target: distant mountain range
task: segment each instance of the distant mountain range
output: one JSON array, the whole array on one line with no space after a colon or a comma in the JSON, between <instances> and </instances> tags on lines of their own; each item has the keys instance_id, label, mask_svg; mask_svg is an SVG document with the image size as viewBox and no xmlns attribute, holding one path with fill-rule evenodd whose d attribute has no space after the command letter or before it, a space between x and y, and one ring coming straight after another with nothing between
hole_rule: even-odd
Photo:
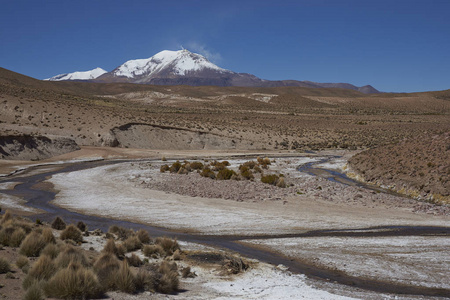
<instances>
[{"instance_id":1,"label":"distant mountain range","mask_svg":"<svg viewBox=\"0 0 450 300\"><path fill-rule=\"evenodd\" d=\"M366 94L379 93L379 91L369 85L358 87L348 83L320 83L308 81L284 80L274 81L261 79L251 74L243 73L238 73L218 67L203 56L184 49L177 51L172 51L164 50L147 59L130 60L119 66L110 72L97 68L91 71L62 74L46 79L52 81L65 81L69 80L101 82L105 83L122 82L143 84L164 85L181 85L202 86L206 85L221 86L266 87L292 86L318 88L339 88L356 90Z\"/></svg>"}]
</instances>

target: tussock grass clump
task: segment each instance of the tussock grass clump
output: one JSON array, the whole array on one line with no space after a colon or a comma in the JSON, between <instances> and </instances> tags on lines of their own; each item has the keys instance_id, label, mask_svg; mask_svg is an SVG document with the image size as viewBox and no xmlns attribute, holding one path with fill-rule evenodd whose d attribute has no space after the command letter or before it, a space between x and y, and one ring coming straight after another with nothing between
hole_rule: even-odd
<instances>
[{"instance_id":1,"label":"tussock grass clump","mask_svg":"<svg viewBox=\"0 0 450 300\"><path fill-rule=\"evenodd\" d=\"M115 255L111 253L103 253L96 261L93 267L103 288L106 290L110 290L115 288L115 273L119 270L120 266L119 261Z\"/></svg>"},{"instance_id":2,"label":"tussock grass clump","mask_svg":"<svg viewBox=\"0 0 450 300\"><path fill-rule=\"evenodd\" d=\"M47 243L56 243L56 242L55 238L51 229L47 227L45 227L42 231L42 236L46 242Z\"/></svg>"},{"instance_id":3,"label":"tussock grass clump","mask_svg":"<svg viewBox=\"0 0 450 300\"><path fill-rule=\"evenodd\" d=\"M4 245L5 246L9 246L11 239L12 236L15 230L15 228L11 225L7 225L9 226L6 226L0 230L0 244Z\"/></svg>"},{"instance_id":4,"label":"tussock grass clump","mask_svg":"<svg viewBox=\"0 0 450 300\"><path fill-rule=\"evenodd\" d=\"M136 290L139 291L153 291L155 290L156 282L156 276L154 272L148 272L150 271L140 269L136 275L135 278L135 282Z\"/></svg>"},{"instance_id":5,"label":"tussock grass clump","mask_svg":"<svg viewBox=\"0 0 450 300\"><path fill-rule=\"evenodd\" d=\"M234 256L227 256L222 265L225 270L228 274L237 274L248 269L249 265L242 258Z\"/></svg>"},{"instance_id":6,"label":"tussock grass clump","mask_svg":"<svg viewBox=\"0 0 450 300\"><path fill-rule=\"evenodd\" d=\"M175 263L170 263L164 260L158 268L158 272L160 276L156 286L157 291L165 294L169 294L174 292L178 290L179 286L179 279L178 268Z\"/></svg>"},{"instance_id":7,"label":"tussock grass clump","mask_svg":"<svg viewBox=\"0 0 450 300\"><path fill-rule=\"evenodd\" d=\"M38 257L41 251L47 244L45 240L42 235L37 232L33 231L28 235L26 237L21 243L19 253L27 256L28 257Z\"/></svg>"},{"instance_id":8,"label":"tussock grass clump","mask_svg":"<svg viewBox=\"0 0 450 300\"><path fill-rule=\"evenodd\" d=\"M83 238L82 233L75 225L71 224L64 229L61 234L60 237L61 240L65 240L69 239L75 241L73 242L79 243L83 242Z\"/></svg>"},{"instance_id":9,"label":"tussock grass clump","mask_svg":"<svg viewBox=\"0 0 450 300\"><path fill-rule=\"evenodd\" d=\"M57 270L57 268L55 264L49 256L45 255L41 255L37 261L33 264L27 275L27 277L38 280L38 281L43 280L48 280Z\"/></svg>"},{"instance_id":10,"label":"tussock grass clump","mask_svg":"<svg viewBox=\"0 0 450 300\"><path fill-rule=\"evenodd\" d=\"M86 224L84 222L80 221L77 224L77 228L82 232L86 232L88 228Z\"/></svg>"},{"instance_id":11,"label":"tussock grass clump","mask_svg":"<svg viewBox=\"0 0 450 300\"><path fill-rule=\"evenodd\" d=\"M127 252L130 252L141 248L142 246L142 244L140 240L137 236L132 236L128 238L123 242L124 247L125 247Z\"/></svg>"},{"instance_id":12,"label":"tussock grass clump","mask_svg":"<svg viewBox=\"0 0 450 300\"><path fill-rule=\"evenodd\" d=\"M239 168L241 177L245 179L250 180L254 179L254 176L252 172L248 166L241 165Z\"/></svg>"},{"instance_id":13,"label":"tussock grass clump","mask_svg":"<svg viewBox=\"0 0 450 300\"><path fill-rule=\"evenodd\" d=\"M139 256L133 253L131 256L125 258L130 266L137 267L138 267L144 264L143 263Z\"/></svg>"},{"instance_id":14,"label":"tussock grass clump","mask_svg":"<svg viewBox=\"0 0 450 300\"><path fill-rule=\"evenodd\" d=\"M113 234L117 236L119 240L125 240L129 237L133 235L134 235L134 233L132 229L128 229L115 225L114 225L110 227L109 228L108 232Z\"/></svg>"},{"instance_id":15,"label":"tussock grass clump","mask_svg":"<svg viewBox=\"0 0 450 300\"><path fill-rule=\"evenodd\" d=\"M19 247L22 242L25 238L26 237L26 233L25 230L19 227L20 228L16 228L11 236L11 238L9 244L12 247Z\"/></svg>"},{"instance_id":16,"label":"tussock grass clump","mask_svg":"<svg viewBox=\"0 0 450 300\"><path fill-rule=\"evenodd\" d=\"M16 264L15 262L16 266L20 269L22 269L26 266L29 265L29 261L27 257L22 255L19 255L17 259L16 260Z\"/></svg>"},{"instance_id":17,"label":"tussock grass clump","mask_svg":"<svg viewBox=\"0 0 450 300\"><path fill-rule=\"evenodd\" d=\"M194 272L192 272L190 267L189 266L184 268L183 268L181 272L182 279L183 278L194 278L198 275Z\"/></svg>"},{"instance_id":18,"label":"tussock grass clump","mask_svg":"<svg viewBox=\"0 0 450 300\"><path fill-rule=\"evenodd\" d=\"M124 260L121 264L119 269L117 273L116 271L115 277L116 281L116 287L121 291L127 293L132 293L136 292L135 277L131 271L129 266L126 260Z\"/></svg>"},{"instance_id":19,"label":"tussock grass clump","mask_svg":"<svg viewBox=\"0 0 450 300\"><path fill-rule=\"evenodd\" d=\"M66 224L63 220L62 218L58 217L57 216L53 222L52 222L51 226L53 229L60 230L64 230L66 228Z\"/></svg>"},{"instance_id":20,"label":"tussock grass clump","mask_svg":"<svg viewBox=\"0 0 450 300\"><path fill-rule=\"evenodd\" d=\"M104 253L110 253L114 255L118 258L123 258L125 253L124 247L118 247L115 242L114 239L108 239L108 240L104 247L102 251Z\"/></svg>"},{"instance_id":21,"label":"tussock grass clump","mask_svg":"<svg viewBox=\"0 0 450 300\"><path fill-rule=\"evenodd\" d=\"M23 300L40 300L44 299L44 295L42 290L41 285L38 281L34 280L29 286L23 298Z\"/></svg>"},{"instance_id":22,"label":"tussock grass clump","mask_svg":"<svg viewBox=\"0 0 450 300\"><path fill-rule=\"evenodd\" d=\"M8 210L7 209L5 213L2 217L0 221L0 225L2 225L9 221L13 219L13 217L10 211Z\"/></svg>"},{"instance_id":23,"label":"tussock grass clump","mask_svg":"<svg viewBox=\"0 0 450 300\"><path fill-rule=\"evenodd\" d=\"M162 165L160 168L160 172L163 173L170 170L170 167L166 164Z\"/></svg>"},{"instance_id":24,"label":"tussock grass clump","mask_svg":"<svg viewBox=\"0 0 450 300\"><path fill-rule=\"evenodd\" d=\"M11 271L11 268L9 263L5 258L1 257L0 258L0 274L2 274L7 273Z\"/></svg>"},{"instance_id":25,"label":"tussock grass clump","mask_svg":"<svg viewBox=\"0 0 450 300\"><path fill-rule=\"evenodd\" d=\"M155 258L160 257L164 257L166 254L162 246L158 244L154 244L156 245L145 245L142 250L145 256Z\"/></svg>"},{"instance_id":26,"label":"tussock grass clump","mask_svg":"<svg viewBox=\"0 0 450 300\"><path fill-rule=\"evenodd\" d=\"M136 233L136 235L142 244L147 244L151 242L151 239L149 234L146 230L142 229L139 229Z\"/></svg>"},{"instance_id":27,"label":"tussock grass clump","mask_svg":"<svg viewBox=\"0 0 450 300\"><path fill-rule=\"evenodd\" d=\"M75 247L71 245L66 245L64 250L59 254L55 260L55 264L59 267L57 268L63 268L67 267L70 263L76 263L80 265L85 267L89 267L90 265L82 249Z\"/></svg>"},{"instance_id":28,"label":"tussock grass clump","mask_svg":"<svg viewBox=\"0 0 450 300\"><path fill-rule=\"evenodd\" d=\"M166 254L168 256L172 255L175 251L180 249L179 245L176 239L172 239L164 237L159 237L155 239L155 244L160 245Z\"/></svg>"},{"instance_id":29,"label":"tussock grass clump","mask_svg":"<svg viewBox=\"0 0 450 300\"><path fill-rule=\"evenodd\" d=\"M41 251L41 255L47 255L53 259L54 259L59 255L60 251L60 247L54 244L50 243Z\"/></svg>"},{"instance_id":30,"label":"tussock grass clump","mask_svg":"<svg viewBox=\"0 0 450 300\"><path fill-rule=\"evenodd\" d=\"M284 177L280 177L277 182L276 185L277 187L284 188L286 187L286 183L285 182Z\"/></svg>"},{"instance_id":31,"label":"tussock grass clump","mask_svg":"<svg viewBox=\"0 0 450 300\"><path fill-rule=\"evenodd\" d=\"M101 297L104 293L96 275L93 271L75 263L71 263L67 268L61 269L44 285L45 294L50 297L66 299L82 299L97 298Z\"/></svg>"}]
</instances>

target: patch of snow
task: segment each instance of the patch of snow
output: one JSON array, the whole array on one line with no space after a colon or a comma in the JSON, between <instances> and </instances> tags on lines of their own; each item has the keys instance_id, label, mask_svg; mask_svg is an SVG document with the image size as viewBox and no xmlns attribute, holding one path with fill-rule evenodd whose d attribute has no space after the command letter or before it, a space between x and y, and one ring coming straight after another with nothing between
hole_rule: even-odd
<instances>
[{"instance_id":1,"label":"patch of snow","mask_svg":"<svg viewBox=\"0 0 450 300\"><path fill-rule=\"evenodd\" d=\"M132 78L143 75L151 76L166 69L172 68L173 74L178 75L185 75L189 72L205 69L210 69L222 72L232 72L221 68L210 62L204 57L198 54L192 53L186 50L173 51L165 50L147 59L130 60L126 62L113 71L115 76L123 76L128 78Z\"/></svg>"},{"instance_id":2,"label":"patch of snow","mask_svg":"<svg viewBox=\"0 0 450 300\"><path fill-rule=\"evenodd\" d=\"M108 72L103 69L98 67L92 70L77 72L61 74L44 80L51 81L55 81L74 80L88 80L97 78L102 75Z\"/></svg>"}]
</instances>

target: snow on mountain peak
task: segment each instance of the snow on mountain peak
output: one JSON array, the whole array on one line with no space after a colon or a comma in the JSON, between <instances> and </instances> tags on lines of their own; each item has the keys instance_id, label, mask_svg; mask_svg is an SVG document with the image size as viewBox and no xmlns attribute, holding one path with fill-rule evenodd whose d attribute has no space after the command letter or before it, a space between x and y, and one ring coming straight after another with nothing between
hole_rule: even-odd
<instances>
[{"instance_id":1,"label":"snow on mountain peak","mask_svg":"<svg viewBox=\"0 0 450 300\"><path fill-rule=\"evenodd\" d=\"M221 68L212 63L203 56L184 49L183 50L175 51L164 50L147 59L129 60L114 70L113 73L116 76L122 76L130 78L143 75L151 76L165 70L167 70L174 75L180 75L182 76L189 72L198 71L204 69L210 69L225 73L232 72Z\"/></svg>"},{"instance_id":2,"label":"snow on mountain peak","mask_svg":"<svg viewBox=\"0 0 450 300\"><path fill-rule=\"evenodd\" d=\"M94 79L108 72L103 69L98 67L92 70L79 72L68 73L57 75L53 77L43 80L53 81L74 80L87 80Z\"/></svg>"}]
</instances>

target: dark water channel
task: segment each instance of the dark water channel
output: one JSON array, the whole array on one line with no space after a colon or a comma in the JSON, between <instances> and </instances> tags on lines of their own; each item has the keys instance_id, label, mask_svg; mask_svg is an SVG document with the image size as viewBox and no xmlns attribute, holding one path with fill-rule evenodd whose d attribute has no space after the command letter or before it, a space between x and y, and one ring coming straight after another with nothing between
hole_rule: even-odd
<instances>
[{"instance_id":1,"label":"dark water channel","mask_svg":"<svg viewBox=\"0 0 450 300\"><path fill-rule=\"evenodd\" d=\"M0 179L0 183L16 182L14 189L2 190L0 192L22 198L26 201L26 205L46 212L34 215L29 218L38 219L48 222L52 222L56 216L60 216L68 223L85 222L91 230L98 228L106 232L111 225L116 225L136 229L145 229L153 236L165 236L188 242L198 243L230 250L237 252L242 255L275 265L284 264L291 272L304 274L314 279L319 279L382 293L450 297L450 290L446 289L420 287L393 283L350 276L337 270L320 268L309 262L290 258L278 253L247 245L239 242L252 239L286 238L303 237L371 237L394 236L450 236L450 227L424 227L392 226L365 228L353 228L334 230L317 230L290 234L276 235L241 236L235 235L216 236L195 234L137 223L81 214L64 209L49 203L56 197L56 192L49 190L43 186L38 185L56 174L70 172L125 162L130 162L130 160L116 160L112 161L79 162L59 165L52 170L44 171L49 166L37 166L4 178ZM365 187L342 174L326 169L332 179L342 183ZM299 171L315 175L314 165L325 162L324 160L299 167Z\"/></svg>"}]
</instances>

